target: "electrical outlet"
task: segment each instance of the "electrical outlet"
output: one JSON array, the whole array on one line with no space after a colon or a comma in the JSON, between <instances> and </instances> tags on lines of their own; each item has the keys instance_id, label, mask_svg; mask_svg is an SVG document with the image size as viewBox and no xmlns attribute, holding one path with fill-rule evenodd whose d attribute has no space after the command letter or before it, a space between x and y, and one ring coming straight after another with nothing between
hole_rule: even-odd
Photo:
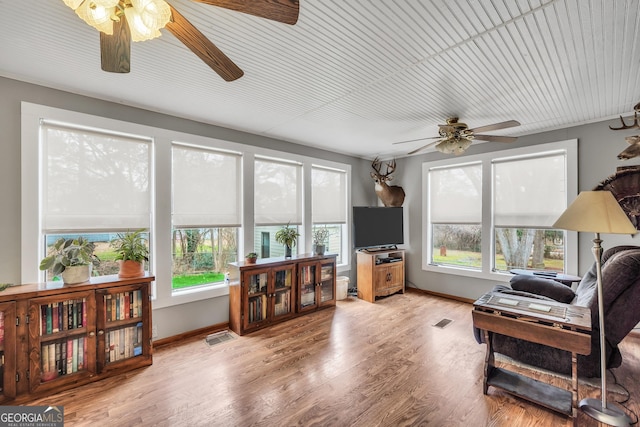
<instances>
[{"instance_id":1,"label":"electrical outlet","mask_svg":"<svg viewBox=\"0 0 640 427\"><path fill-rule=\"evenodd\" d=\"M152 325L152 338L157 338L158 336L158 332L157 325L153 324L155 325Z\"/></svg>"}]
</instances>

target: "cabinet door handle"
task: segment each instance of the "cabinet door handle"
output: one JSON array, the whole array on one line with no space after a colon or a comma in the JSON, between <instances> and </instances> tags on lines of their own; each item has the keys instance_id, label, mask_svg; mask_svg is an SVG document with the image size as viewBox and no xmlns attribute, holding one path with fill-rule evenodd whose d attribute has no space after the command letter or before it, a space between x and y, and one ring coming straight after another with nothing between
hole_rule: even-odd
<instances>
[{"instance_id":1,"label":"cabinet door handle","mask_svg":"<svg viewBox=\"0 0 640 427\"><path fill-rule=\"evenodd\" d=\"M104 331L103 330L99 330L98 333L98 335L102 336L103 334L104 336Z\"/></svg>"},{"instance_id":2,"label":"cabinet door handle","mask_svg":"<svg viewBox=\"0 0 640 427\"><path fill-rule=\"evenodd\" d=\"M89 334L90 337L94 337L95 336L95 332L93 331L92 330Z\"/></svg>"}]
</instances>

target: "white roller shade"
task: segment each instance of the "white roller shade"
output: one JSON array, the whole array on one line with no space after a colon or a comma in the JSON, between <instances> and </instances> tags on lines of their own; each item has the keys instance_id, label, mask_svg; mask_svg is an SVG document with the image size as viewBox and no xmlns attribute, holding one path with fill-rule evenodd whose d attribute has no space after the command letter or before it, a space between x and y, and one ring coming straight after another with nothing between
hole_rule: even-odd
<instances>
[{"instance_id":1,"label":"white roller shade","mask_svg":"<svg viewBox=\"0 0 640 427\"><path fill-rule=\"evenodd\" d=\"M439 169L434 169L429 171L430 214L432 223L445 224L481 224L482 206L482 168L480 164L471 164L473 165L456 166Z\"/></svg>"},{"instance_id":2,"label":"white roller shade","mask_svg":"<svg viewBox=\"0 0 640 427\"><path fill-rule=\"evenodd\" d=\"M151 191L150 186L151 140L65 127L44 123L41 128L42 134L43 171L42 196L42 229L46 233L81 230L114 230L150 228Z\"/></svg>"},{"instance_id":3,"label":"white roller shade","mask_svg":"<svg viewBox=\"0 0 640 427\"><path fill-rule=\"evenodd\" d=\"M302 165L269 159L256 159L254 170L254 198L255 222L257 226L278 225L287 224L298 225L302 223Z\"/></svg>"},{"instance_id":4,"label":"white roller shade","mask_svg":"<svg viewBox=\"0 0 640 427\"><path fill-rule=\"evenodd\" d=\"M236 227L241 225L241 188L240 184L241 158L239 154L222 152L180 145L173 145L172 150L172 219L174 227L192 228L211 227Z\"/></svg>"},{"instance_id":5,"label":"white roller shade","mask_svg":"<svg viewBox=\"0 0 640 427\"><path fill-rule=\"evenodd\" d=\"M312 171L312 222L318 224L333 224L346 223L346 173L342 171L313 166Z\"/></svg>"},{"instance_id":6,"label":"white roller shade","mask_svg":"<svg viewBox=\"0 0 640 427\"><path fill-rule=\"evenodd\" d=\"M539 157L495 162L493 166L494 170L494 220L496 226L512 228L533 228L550 227L566 208L566 154L562 152Z\"/></svg>"}]
</instances>

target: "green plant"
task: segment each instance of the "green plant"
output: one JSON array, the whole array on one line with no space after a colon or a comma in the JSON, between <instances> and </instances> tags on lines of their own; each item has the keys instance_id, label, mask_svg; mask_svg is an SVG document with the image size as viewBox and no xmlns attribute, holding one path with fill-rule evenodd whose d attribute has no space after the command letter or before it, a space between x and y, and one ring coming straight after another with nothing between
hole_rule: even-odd
<instances>
[{"instance_id":1,"label":"green plant","mask_svg":"<svg viewBox=\"0 0 640 427\"><path fill-rule=\"evenodd\" d=\"M141 229L134 231L129 231L125 233L118 233L116 238L111 241L110 246L115 249L117 255L116 255L115 260L120 260L124 261L129 260L141 263L149 260L149 250L147 246L147 239L144 237L145 229Z\"/></svg>"},{"instance_id":2,"label":"green plant","mask_svg":"<svg viewBox=\"0 0 640 427\"><path fill-rule=\"evenodd\" d=\"M324 245L327 241L330 235L330 231L326 227L316 228L313 232L313 243L316 245Z\"/></svg>"},{"instance_id":3,"label":"green plant","mask_svg":"<svg viewBox=\"0 0 640 427\"><path fill-rule=\"evenodd\" d=\"M61 237L53 244L51 253L40 261L40 270L48 270L55 276L60 274L68 267L93 264L95 266L99 265L100 259L93 253L95 249L95 244L82 237L74 239Z\"/></svg>"},{"instance_id":4,"label":"green plant","mask_svg":"<svg viewBox=\"0 0 640 427\"><path fill-rule=\"evenodd\" d=\"M275 240L280 243L290 248L294 247L296 245L297 239L300 235L295 227L290 227L289 222L288 224L276 232L275 236Z\"/></svg>"},{"instance_id":5,"label":"green plant","mask_svg":"<svg viewBox=\"0 0 640 427\"><path fill-rule=\"evenodd\" d=\"M254 252L250 252L245 255L245 258L257 258L258 254Z\"/></svg>"}]
</instances>

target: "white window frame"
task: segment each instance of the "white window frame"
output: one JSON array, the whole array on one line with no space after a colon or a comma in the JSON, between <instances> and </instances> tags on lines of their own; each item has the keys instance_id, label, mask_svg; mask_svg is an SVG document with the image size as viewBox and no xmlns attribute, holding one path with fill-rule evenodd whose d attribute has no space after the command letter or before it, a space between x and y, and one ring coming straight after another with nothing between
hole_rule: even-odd
<instances>
[{"instance_id":1,"label":"white window frame","mask_svg":"<svg viewBox=\"0 0 640 427\"><path fill-rule=\"evenodd\" d=\"M84 127L147 137L153 141L152 176L155 192L152 196L152 215L150 231L153 235L150 251L154 254L152 264L148 267L157 279L153 284L154 308L160 308L228 295L228 285L221 284L173 293L171 284L172 270L171 245L171 148L173 143L183 143L208 148L242 153L243 222L238 238L238 254L245 254L245 248L253 247L253 164L255 156L278 158L301 163L303 167L303 224L301 228L301 244L305 252L311 252L312 241L311 204L311 168L313 164L347 171L348 183L351 178L351 165L211 138L76 112L25 102L21 103L21 210L22 214L21 229L21 283L41 282L38 266L42 257L43 240L40 226L39 185L40 161L39 144L40 120L49 120L71 124L75 127ZM344 256L345 262L337 267L339 272L351 269L351 256ZM343 238L343 247L346 252L351 244L350 230ZM347 187L348 206L351 206L351 189ZM350 212L346 223L351 224Z\"/></svg>"},{"instance_id":2,"label":"white window frame","mask_svg":"<svg viewBox=\"0 0 640 427\"><path fill-rule=\"evenodd\" d=\"M516 158L537 155L544 152L563 150L567 152L566 161L567 185L567 207L577 195L578 185L578 170L577 139L541 144L474 155L431 162L422 163L422 186L423 190L422 205L422 271L433 272L500 281L508 281L512 276L508 273L493 271L495 249L494 228L492 211L493 207L492 166L492 160L512 157ZM474 162L482 162L482 186L483 190L482 199L482 268L478 270L446 265L434 265L428 261L432 259L431 230L431 222L429 216L429 171L434 168L467 164ZM578 268L578 232L567 231L565 245L565 271L569 274L577 274Z\"/></svg>"}]
</instances>

